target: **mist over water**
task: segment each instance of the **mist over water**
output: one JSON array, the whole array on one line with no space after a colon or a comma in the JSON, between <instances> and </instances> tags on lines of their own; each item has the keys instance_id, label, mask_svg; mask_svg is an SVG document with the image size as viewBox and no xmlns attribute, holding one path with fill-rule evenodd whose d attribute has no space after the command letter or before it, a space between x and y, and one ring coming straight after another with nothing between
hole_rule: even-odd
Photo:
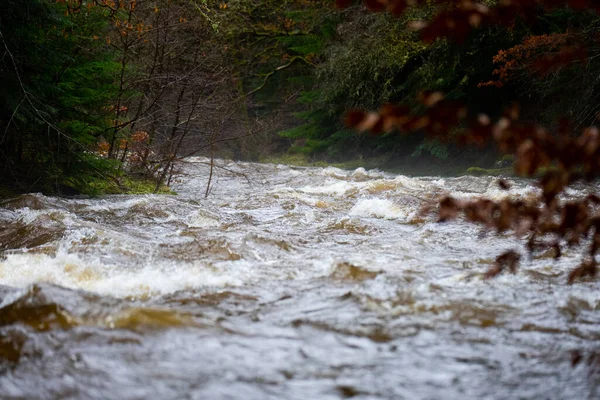
<instances>
[{"instance_id":1,"label":"mist over water","mask_svg":"<svg viewBox=\"0 0 600 400\"><path fill-rule=\"evenodd\" d=\"M509 234L498 236L461 221L440 224L419 210L447 194L465 199L474 196L532 198L538 191L526 181L514 181L509 191L502 191L492 177L414 178L375 171L222 162L209 198L203 198L209 170L202 158L194 158L184 166L185 173L173 186L178 196L109 196L98 199L65 199L29 194L0 203L0 397L8 399L52 398L188 399L283 399L594 398L600 395L598 372L585 363L571 367L573 351L591 352L600 348L600 284L591 280L567 286L567 273L580 261L575 248L558 261L545 254L524 259L517 274L484 281L483 276L497 255L510 248L525 254L522 244ZM574 189L569 195L577 196L599 188L588 186Z\"/></svg>"}]
</instances>

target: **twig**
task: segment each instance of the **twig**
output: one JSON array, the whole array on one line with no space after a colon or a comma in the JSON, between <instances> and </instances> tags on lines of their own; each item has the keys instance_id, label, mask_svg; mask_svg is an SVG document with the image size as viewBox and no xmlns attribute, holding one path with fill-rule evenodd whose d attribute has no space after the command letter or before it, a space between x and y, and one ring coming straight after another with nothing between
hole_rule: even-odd
<instances>
[{"instance_id":1,"label":"twig","mask_svg":"<svg viewBox=\"0 0 600 400\"><path fill-rule=\"evenodd\" d=\"M7 124L3 135L1 139L0 140L0 144L3 143L6 136L8 132L8 130L18 110L22 104L25 100L25 96L24 96L19 103L13 112Z\"/></svg>"},{"instance_id":2,"label":"twig","mask_svg":"<svg viewBox=\"0 0 600 400\"><path fill-rule=\"evenodd\" d=\"M263 83L259 86L246 94L246 96L249 96L257 92L263 88L266 84L268 80L268 78L275 74L277 72L287 68L291 66L295 61L299 60L311 66L315 66L305 58L301 56L294 56L288 63L280 66L276 68L272 71L266 74L264 77Z\"/></svg>"}]
</instances>

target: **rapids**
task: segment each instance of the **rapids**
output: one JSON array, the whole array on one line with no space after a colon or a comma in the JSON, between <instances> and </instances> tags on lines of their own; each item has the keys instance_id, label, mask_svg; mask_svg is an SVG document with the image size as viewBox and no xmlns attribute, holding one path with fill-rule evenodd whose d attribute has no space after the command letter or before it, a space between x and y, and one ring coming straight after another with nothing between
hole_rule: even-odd
<instances>
[{"instance_id":1,"label":"rapids","mask_svg":"<svg viewBox=\"0 0 600 400\"><path fill-rule=\"evenodd\" d=\"M484 281L483 275L498 254L510 248L525 254L522 244L509 235L497 236L462 221L439 224L419 210L445 195L531 198L538 190L526 181L516 181L504 192L492 177L414 178L375 171L222 162L209 198L203 198L209 169L201 157L187 162L184 175L172 186L178 195L108 196L97 199L75 198L69 199L30 194L0 202L0 399L383 399L496 398L591 399L600 396L599 366L585 362L571 366L573 352L587 354L600 348L600 282L589 280L568 286L566 276L579 260L576 248L557 261L545 254L523 261L517 274ZM575 196L599 189L581 186L569 194Z\"/></svg>"}]
</instances>

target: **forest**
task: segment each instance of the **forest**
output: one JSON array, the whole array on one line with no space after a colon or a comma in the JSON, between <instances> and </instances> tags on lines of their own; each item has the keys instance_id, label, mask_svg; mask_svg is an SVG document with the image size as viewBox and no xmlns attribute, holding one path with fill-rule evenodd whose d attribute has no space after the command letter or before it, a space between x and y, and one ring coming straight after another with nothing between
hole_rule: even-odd
<instances>
[{"instance_id":1,"label":"forest","mask_svg":"<svg viewBox=\"0 0 600 400\"><path fill-rule=\"evenodd\" d=\"M509 168L512 158L500 154L495 146L465 147L453 139L460 126L449 132L445 139L421 134L403 135L394 130L380 135L362 134L344 125L344 115L351 109L374 110L387 103L404 104L414 111L422 107L417 96L425 91L444 92L447 99L463 102L471 113L498 117L509 105L518 102L522 119L545 125L567 116L575 128L590 125L597 118L598 14L584 7L536 7L532 15L512 20L509 24L488 24L461 33L460 41L443 38L425 41L414 27L455 2L419 1L399 15L385 12L385 2L345 2L301 0L235 0L231 1L185 0L136 1L132 0L8 0L2 2L0 28L2 44L0 110L0 172L2 188L13 192L78 193L120 192L134 190L135 182L145 182L146 190L162 191L176 173L176 160L195 155L240 160L363 164L420 174L443 171L481 173ZM542 61L557 56L563 48L585 41L585 56L571 52L570 62L555 68L545 68ZM491 8L502 2L487 0L476 3Z\"/></svg>"}]
</instances>

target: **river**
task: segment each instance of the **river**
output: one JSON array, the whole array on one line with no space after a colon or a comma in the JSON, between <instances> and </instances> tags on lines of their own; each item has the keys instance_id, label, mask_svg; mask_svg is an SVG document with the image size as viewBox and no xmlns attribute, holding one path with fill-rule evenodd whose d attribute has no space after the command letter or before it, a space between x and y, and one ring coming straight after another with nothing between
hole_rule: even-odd
<instances>
[{"instance_id":1,"label":"river","mask_svg":"<svg viewBox=\"0 0 600 400\"><path fill-rule=\"evenodd\" d=\"M221 162L209 198L203 198L209 169L203 158L191 159L173 186L178 195L127 195L69 199L30 194L0 203L0 399L477 399L591 399L600 396L598 365L584 362L572 366L573 353L590 354L600 348L600 283L591 279L567 286L568 271L579 263L578 249L568 250L558 262L546 253L524 261L515 275L504 274L490 281L482 278L497 255L510 248L525 254L521 243L508 234L498 236L465 222L436 223L434 216L419 211L444 195L530 198L538 192L530 181L513 181L510 191L502 191L493 177L415 178L376 171ZM572 189L571 196L599 190L596 186Z\"/></svg>"}]
</instances>

